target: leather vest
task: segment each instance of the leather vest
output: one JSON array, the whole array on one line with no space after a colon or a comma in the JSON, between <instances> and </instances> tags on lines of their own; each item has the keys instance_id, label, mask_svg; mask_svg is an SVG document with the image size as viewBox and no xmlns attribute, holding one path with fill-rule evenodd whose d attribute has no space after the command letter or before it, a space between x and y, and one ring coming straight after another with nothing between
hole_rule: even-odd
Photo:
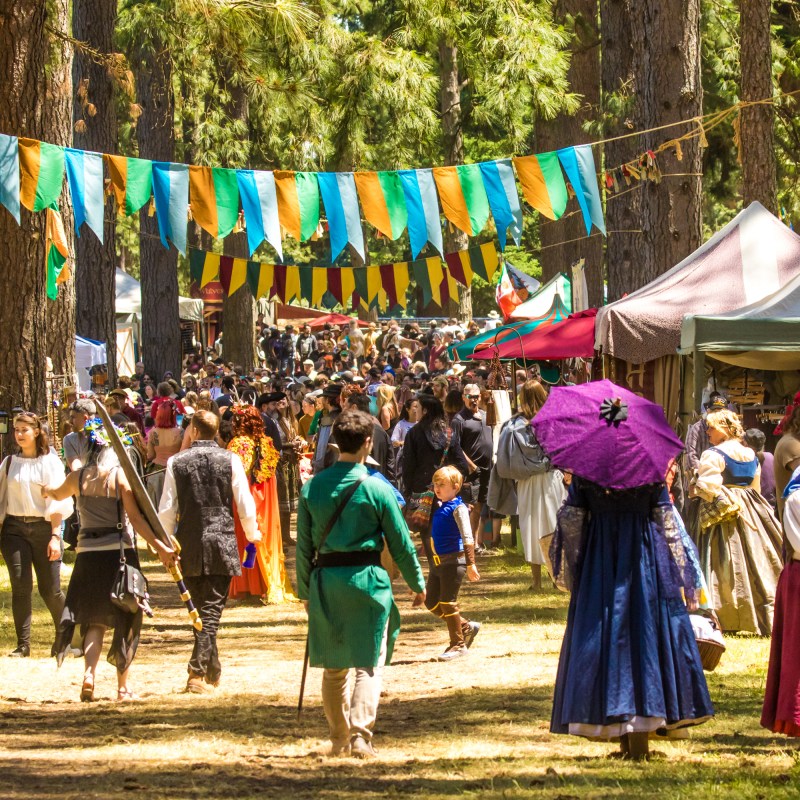
<instances>
[{"instance_id":1,"label":"leather vest","mask_svg":"<svg viewBox=\"0 0 800 800\"><path fill-rule=\"evenodd\" d=\"M187 450L175 455L171 461L176 484L178 504L178 520L176 536L181 546L181 565L184 575L191 577L206 575L241 575L241 566L234 526L231 458L235 457L212 441L197 441Z\"/></svg>"}]
</instances>

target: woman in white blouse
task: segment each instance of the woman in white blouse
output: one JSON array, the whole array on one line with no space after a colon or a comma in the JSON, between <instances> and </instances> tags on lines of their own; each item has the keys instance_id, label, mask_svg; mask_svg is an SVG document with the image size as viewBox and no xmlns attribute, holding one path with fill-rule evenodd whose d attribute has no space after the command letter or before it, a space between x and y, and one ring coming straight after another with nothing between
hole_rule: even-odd
<instances>
[{"instance_id":1,"label":"woman in white blouse","mask_svg":"<svg viewBox=\"0 0 800 800\"><path fill-rule=\"evenodd\" d=\"M0 467L0 517L4 517L0 534L0 549L8 570L12 591L12 610L18 645L10 656L27 658L30 654L30 636L32 609L33 571L36 575L38 590L50 612L57 632L65 601L60 582L60 573L62 552L61 522L73 512L72 499L60 501L42 498L41 486L63 483L65 473L62 462L51 450L41 422L35 414L25 412L16 415L13 422L15 438L21 454L8 457Z\"/></svg>"},{"instance_id":2,"label":"woman in white blouse","mask_svg":"<svg viewBox=\"0 0 800 800\"><path fill-rule=\"evenodd\" d=\"M706 420L711 447L701 454L694 486L695 492L704 502L701 507L697 541L701 562L709 589L710 603L718 615L723 631L744 631L769 636L772 631L776 585L781 569L782 532L771 507L760 493L760 465L754 451L742 443L744 432L736 414L728 410L709 412Z\"/></svg>"}]
</instances>

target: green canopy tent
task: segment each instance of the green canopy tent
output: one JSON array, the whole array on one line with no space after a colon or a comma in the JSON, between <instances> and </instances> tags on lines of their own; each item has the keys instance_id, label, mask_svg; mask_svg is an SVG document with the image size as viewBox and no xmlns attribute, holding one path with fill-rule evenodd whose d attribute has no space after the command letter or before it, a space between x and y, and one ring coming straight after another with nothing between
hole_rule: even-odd
<instances>
[{"instance_id":1,"label":"green canopy tent","mask_svg":"<svg viewBox=\"0 0 800 800\"><path fill-rule=\"evenodd\" d=\"M451 359L469 360L474 351L503 342L512 337L517 338L524 336L542 325L552 325L565 319L570 314L570 309L564 302L559 294L555 294L548 310L536 319L518 320L479 334L449 347L448 351Z\"/></svg>"}]
</instances>

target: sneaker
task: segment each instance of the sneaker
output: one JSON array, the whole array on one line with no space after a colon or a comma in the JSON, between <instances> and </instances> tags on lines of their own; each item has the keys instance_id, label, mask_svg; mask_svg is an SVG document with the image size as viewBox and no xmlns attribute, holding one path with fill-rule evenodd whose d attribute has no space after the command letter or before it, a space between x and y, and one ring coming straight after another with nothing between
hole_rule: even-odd
<instances>
[{"instance_id":1,"label":"sneaker","mask_svg":"<svg viewBox=\"0 0 800 800\"><path fill-rule=\"evenodd\" d=\"M461 644L450 645L438 658L438 661L448 661L462 657L467 655L468 651L466 646Z\"/></svg>"},{"instance_id":2,"label":"sneaker","mask_svg":"<svg viewBox=\"0 0 800 800\"><path fill-rule=\"evenodd\" d=\"M9 652L9 657L16 658L26 658L30 657L30 646L24 644L22 645L18 645L10 654Z\"/></svg>"},{"instance_id":3,"label":"sneaker","mask_svg":"<svg viewBox=\"0 0 800 800\"><path fill-rule=\"evenodd\" d=\"M473 621L468 622L468 631L465 630L464 636L466 648L470 648L474 640L478 634L481 628L481 623Z\"/></svg>"},{"instance_id":4,"label":"sneaker","mask_svg":"<svg viewBox=\"0 0 800 800\"><path fill-rule=\"evenodd\" d=\"M360 735L357 735L352 737L350 744L350 756L361 759L373 759L377 758L377 754L370 741L368 741Z\"/></svg>"}]
</instances>

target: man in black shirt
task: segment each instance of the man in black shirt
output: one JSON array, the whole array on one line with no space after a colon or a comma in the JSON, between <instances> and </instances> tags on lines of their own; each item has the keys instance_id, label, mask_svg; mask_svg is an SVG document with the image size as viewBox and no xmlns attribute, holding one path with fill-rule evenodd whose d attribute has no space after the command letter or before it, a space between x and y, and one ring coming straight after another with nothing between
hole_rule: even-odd
<instances>
[{"instance_id":1,"label":"man in black shirt","mask_svg":"<svg viewBox=\"0 0 800 800\"><path fill-rule=\"evenodd\" d=\"M475 384L469 384L464 387L462 395L464 406L452 419L451 426L454 437L457 438L466 457L473 463L474 469L467 477L463 485L461 495L464 502L471 505L470 519L476 544L481 543L480 518L482 506L486 502L488 491L489 476L492 464L493 452L492 430L486 423L485 413L479 410L480 388Z\"/></svg>"}]
</instances>

